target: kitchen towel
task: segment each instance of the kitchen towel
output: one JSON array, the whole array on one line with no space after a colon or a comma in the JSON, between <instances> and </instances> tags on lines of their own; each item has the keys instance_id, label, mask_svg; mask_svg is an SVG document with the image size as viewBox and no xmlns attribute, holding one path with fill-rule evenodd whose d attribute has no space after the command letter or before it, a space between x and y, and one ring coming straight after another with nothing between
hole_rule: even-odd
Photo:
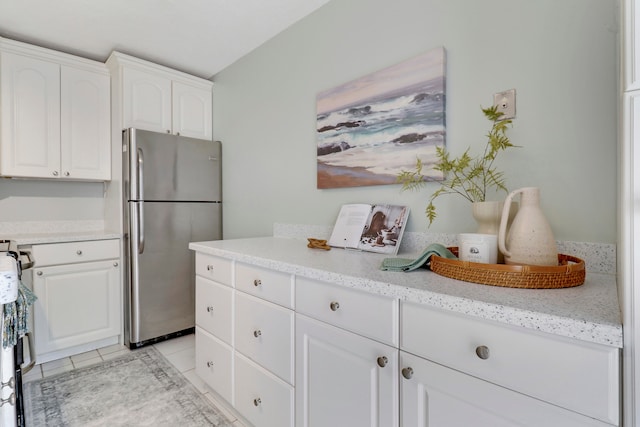
<instances>
[{"instance_id":1,"label":"kitchen towel","mask_svg":"<svg viewBox=\"0 0 640 427\"><path fill-rule=\"evenodd\" d=\"M434 254L444 258L457 259L457 257L443 245L438 243L434 243L429 245L417 259L397 258L385 258L382 263L380 268L381 270L402 272L411 271L426 265L428 268L430 257Z\"/></svg>"},{"instance_id":2,"label":"kitchen towel","mask_svg":"<svg viewBox=\"0 0 640 427\"><path fill-rule=\"evenodd\" d=\"M3 317L2 340L2 345L4 349L15 345L20 337L22 337L29 331L28 322L30 307L36 299L36 295L19 280L18 291L18 295L16 301L4 304L2 312Z\"/></svg>"}]
</instances>

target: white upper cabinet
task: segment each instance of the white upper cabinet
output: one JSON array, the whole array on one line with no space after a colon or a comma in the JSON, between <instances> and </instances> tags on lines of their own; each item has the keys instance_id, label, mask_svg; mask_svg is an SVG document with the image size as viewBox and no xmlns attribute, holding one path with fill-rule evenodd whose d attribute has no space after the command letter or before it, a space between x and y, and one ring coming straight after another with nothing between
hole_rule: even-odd
<instances>
[{"instance_id":1,"label":"white upper cabinet","mask_svg":"<svg viewBox=\"0 0 640 427\"><path fill-rule=\"evenodd\" d=\"M31 178L45 178L81 180L110 180L110 80L107 69L103 64L24 44L0 39L0 152L0 174L4 176Z\"/></svg>"},{"instance_id":2,"label":"white upper cabinet","mask_svg":"<svg viewBox=\"0 0 640 427\"><path fill-rule=\"evenodd\" d=\"M624 75L624 90L627 91L640 89L640 32L637 27L640 22L640 0L624 0L624 6L625 10L624 15L625 24L624 29L624 53L623 57Z\"/></svg>"},{"instance_id":3,"label":"white upper cabinet","mask_svg":"<svg viewBox=\"0 0 640 427\"><path fill-rule=\"evenodd\" d=\"M121 99L121 110L115 110L114 117L121 117L121 129L132 127L153 131L209 140L212 140L212 82L123 54L114 51L107 62L115 78L115 99Z\"/></svg>"}]
</instances>

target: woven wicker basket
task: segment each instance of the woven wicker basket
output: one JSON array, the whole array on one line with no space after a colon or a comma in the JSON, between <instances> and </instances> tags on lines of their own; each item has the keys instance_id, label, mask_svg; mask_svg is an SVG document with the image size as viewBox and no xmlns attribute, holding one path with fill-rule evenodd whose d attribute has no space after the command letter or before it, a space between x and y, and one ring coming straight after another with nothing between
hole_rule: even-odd
<instances>
[{"instance_id":1,"label":"woven wicker basket","mask_svg":"<svg viewBox=\"0 0 640 427\"><path fill-rule=\"evenodd\" d=\"M586 276L585 265L584 261L578 258L563 254L558 254L559 266L538 266L494 264L485 264L449 259L433 255L430 261L430 269L437 274L454 279L481 284L504 287L535 289L546 289L575 287L583 284ZM458 247L450 247L449 249L458 256Z\"/></svg>"}]
</instances>

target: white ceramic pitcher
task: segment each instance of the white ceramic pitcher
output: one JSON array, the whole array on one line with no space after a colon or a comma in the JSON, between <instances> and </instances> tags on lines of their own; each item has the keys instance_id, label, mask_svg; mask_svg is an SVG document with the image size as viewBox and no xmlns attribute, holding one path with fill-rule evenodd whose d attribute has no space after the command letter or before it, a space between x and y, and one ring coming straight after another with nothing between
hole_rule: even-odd
<instances>
[{"instance_id":1,"label":"white ceramic pitcher","mask_svg":"<svg viewBox=\"0 0 640 427\"><path fill-rule=\"evenodd\" d=\"M526 187L511 192L505 200L498 236L499 249L504 255L505 264L553 266L558 266L557 247L552 230L540 207L540 189L535 187ZM512 198L520 193L520 206L507 235L507 225Z\"/></svg>"}]
</instances>

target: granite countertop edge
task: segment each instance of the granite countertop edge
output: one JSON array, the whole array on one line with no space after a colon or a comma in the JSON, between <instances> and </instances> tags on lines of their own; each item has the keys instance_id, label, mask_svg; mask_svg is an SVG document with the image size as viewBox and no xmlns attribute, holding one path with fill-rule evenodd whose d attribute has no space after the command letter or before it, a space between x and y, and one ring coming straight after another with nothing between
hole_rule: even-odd
<instances>
[{"instance_id":1,"label":"granite countertop edge","mask_svg":"<svg viewBox=\"0 0 640 427\"><path fill-rule=\"evenodd\" d=\"M287 260L279 259L278 249L261 252L260 245L292 245L296 239L276 237L267 237L208 242L193 242L188 245L190 249L208 254L251 264L257 266L324 281L334 284L396 298L406 302L426 305L452 312L537 331L593 343L622 348L622 328L619 313L612 313L611 303L606 309L608 315L600 317L587 314L572 316L562 313L544 312L526 308L526 301L521 307L476 299L472 296L454 295L422 288L412 283L408 285L396 282L396 278L408 277L406 273L374 272L369 267L364 270L368 272L362 275L332 270L332 266L317 260L322 258L321 251L316 250L311 262L304 258ZM448 285L462 286L469 285L469 289L480 289L487 294L502 294L515 291L516 299L518 290L471 284L439 276L434 273L426 271L420 274L434 275L428 280L442 284L443 290ZM606 274L589 273L584 287L589 286L591 292L596 287L615 287L615 276ZM383 258L377 254L359 254L377 266ZM391 280L379 279L379 275L387 275ZM527 292L535 292L538 290L523 290Z\"/></svg>"}]
</instances>

